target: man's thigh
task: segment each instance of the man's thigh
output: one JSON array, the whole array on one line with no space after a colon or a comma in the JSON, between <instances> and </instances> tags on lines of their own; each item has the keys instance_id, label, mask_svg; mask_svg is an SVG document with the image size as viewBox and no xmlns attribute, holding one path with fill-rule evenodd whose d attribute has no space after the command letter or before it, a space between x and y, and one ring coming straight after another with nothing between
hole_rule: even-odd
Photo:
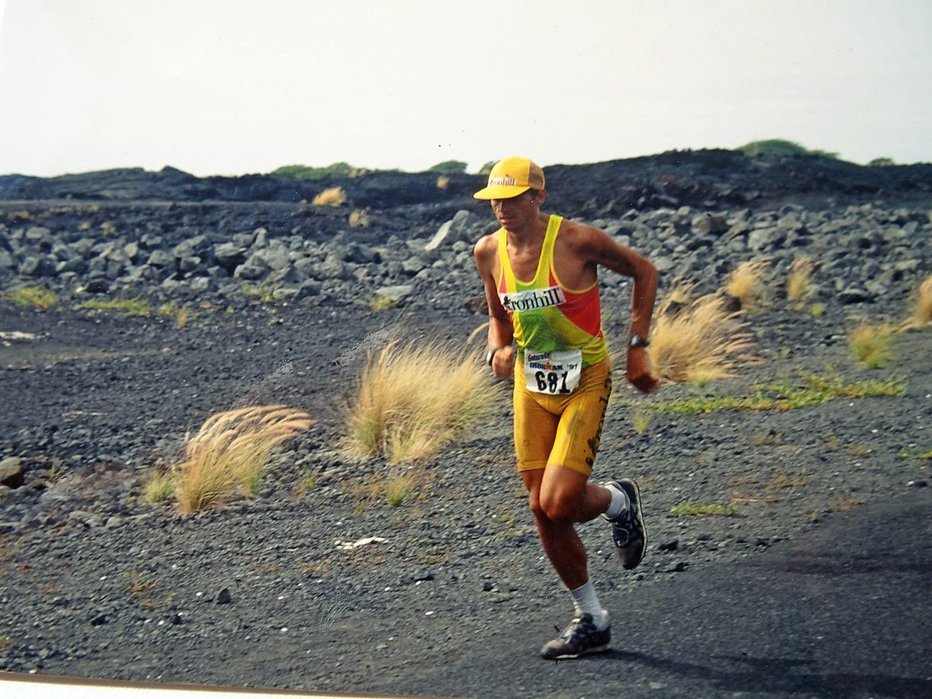
<instances>
[{"instance_id":1,"label":"man's thigh","mask_svg":"<svg viewBox=\"0 0 932 699\"><path fill-rule=\"evenodd\" d=\"M611 372L607 361L586 370L580 385L565 405L559 422L547 466L563 466L588 477L591 473L600 442L604 419L612 387Z\"/></svg>"},{"instance_id":2,"label":"man's thigh","mask_svg":"<svg viewBox=\"0 0 932 699\"><path fill-rule=\"evenodd\" d=\"M556 436L561 414L552 412L552 407L526 389L520 382L516 380L514 390L514 441L518 470L522 472L530 470L542 469L547 465Z\"/></svg>"}]
</instances>

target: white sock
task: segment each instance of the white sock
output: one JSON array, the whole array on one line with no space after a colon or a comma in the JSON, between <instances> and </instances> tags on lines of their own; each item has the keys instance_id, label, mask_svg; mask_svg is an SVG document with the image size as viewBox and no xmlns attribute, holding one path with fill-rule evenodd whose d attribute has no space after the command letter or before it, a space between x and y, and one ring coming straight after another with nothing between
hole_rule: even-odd
<instances>
[{"instance_id":1,"label":"white sock","mask_svg":"<svg viewBox=\"0 0 932 699\"><path fill-rule=\"evenodd\" d=\"M574 601L574 608L577 615L587 613L591 615L597 628L602 629L608 624L608 614L602 607L594 587L591 580L586 583L570 591Z\"/></svg>"},{"instance_id":2,"label":"white sock","mask_svg":"<svg viewBox=\"0 0 932 699\"><path fill-rule=\"evenodd\" d=\"M629 499L624 491L610 484L603 486L608 490L611 495L611 501L608 508L605 513L605 517L609 519L615 519L628 509L629 503Z\"/></svg>"}]
</instances>

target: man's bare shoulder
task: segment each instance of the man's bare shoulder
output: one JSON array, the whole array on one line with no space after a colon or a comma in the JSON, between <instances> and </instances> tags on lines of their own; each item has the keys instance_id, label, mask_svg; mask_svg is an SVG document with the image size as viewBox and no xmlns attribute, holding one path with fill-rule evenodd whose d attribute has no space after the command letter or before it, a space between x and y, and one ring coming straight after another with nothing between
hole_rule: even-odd
<instances>
[{"instance_id":1,"label":"man's bare shoulder","mask_svg":"<svg viewBox=\"0 0 932 699\"><path fill-rule=\"evenodd\" d=\"M605 232L595 227L576 221L564 219L561 225L558 239L562 239L563 244L578 252L589 250L593 251L601 249L609 237Z\"/></svg>"},{"instance_id":2,"label":"man's bare shoulder","mask_svg":"<svg viewBox=\"0 0 932 699\"><path fill-rule=\"evenodd\" d=\"M483 236L477 241L474 247L474 253L478 256L483 256L492 254L496 252L498 243L497 236L494 232Z\"/></svg>"},{"instance_id":3,"label":"man's bare shoulder","mask_svg":"<svg viewBox=\"0 0 932 699\"><path fill-rule=\"evenodd\" d=\"M478 240L474 246L473 252L477 264L484 265L490 264L494 259L497 252L497 236L493 233L484 236Z\"/></svg>"}]
</instances>

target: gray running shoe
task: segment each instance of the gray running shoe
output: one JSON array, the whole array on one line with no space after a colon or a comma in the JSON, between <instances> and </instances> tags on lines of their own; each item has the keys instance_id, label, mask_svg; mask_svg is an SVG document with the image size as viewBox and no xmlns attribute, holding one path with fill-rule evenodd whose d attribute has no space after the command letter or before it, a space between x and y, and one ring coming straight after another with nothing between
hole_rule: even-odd
<instances>
[{"instance_id":1,"label":"gray running shoe","mask_svg":"<svg viewBox=\"0 0 932 699\"><path fill-rule=\"evenodd\" d=\"M638 487L635 481L631 479L623 478L616 481L611 481L604 484L613 486L625 492L629 501L629 507L615 519L604 518L612 524L612 536L616 554L625 569L635 569L643 559L647 544L647 533L642 514Z\"/></svg>"},{"instance_id":2,"label":"gray running shoe","mask_svg":"<svg viewBox=\"0 0 932 699\"><path fill-rule=\"evenodd\" d=\"M586 613L574 619L558 638L550 641L542 648L541 653L542 658L555 660L576 658L582 655L604 651L609 649L611 637L610 624L601 630L596 627L590 614Z\"/></svg>"}]
</instances>

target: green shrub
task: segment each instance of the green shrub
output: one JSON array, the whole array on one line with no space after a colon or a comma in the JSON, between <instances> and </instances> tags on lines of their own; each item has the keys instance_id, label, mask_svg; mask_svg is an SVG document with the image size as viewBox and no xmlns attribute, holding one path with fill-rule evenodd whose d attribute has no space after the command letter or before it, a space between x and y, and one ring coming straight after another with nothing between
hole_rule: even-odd
<instances>
[{"instance_id":1,"label":"green shrub","mask_svg":"<svg viewBox=\"0 0 932 699\"><path fill-rule=\"evenodd\" d=\"M825 376L803 373L801 386L784 380L755 385L752 393L745 396L715 395L675 398L670 400L651 402L650 409L659 414L704 414L720 410L782 411L819 405L837 399L848 399L874 397L896 397L902 395L906 387L903 381L893 378L883 381L868 379L846 384L839 375L831 374Z\"/></svg>"},{"instance_id":2,"label":"green shrub","mask_svg":"<svg viewBox=\"0 0 932 699\"><path fill-rule=\"evenodd\" d=\"M400 506L412 494L414 487L414 481L412 476L408 475L400 475L392 478L388 480L385 486L385 499L389 506L394 507Z\"/></svg>"},{"instance_id":3,"label":"green shrub","mask_svg":"<svg viewBox=\"0 0 932 699\"><path fill-rule=\"evenodd\" d=\"M30 286L13 289L4 293L0 296L3 300L25 308L34 308L46 310L57 304L58 298L54 293L41 287Z\"/></svg>"},{"instance_id":4,"label":"green shrub","mask_svg":"<svg viewBox=\"0 0 932 699\"><path fill-rule=\"evenodd\" d=\"M342 161L323 167L318 167L295 164L280 167L270 173L274 175L312 181L317 181L329 178L357 178L373 172L399 172L395 169L384 169L374 170L369 168L351 165Z\"/></svg>"},{"instance_id":5,"label":"green shrub","mask_svg":"<svg viewBox=\"0 0 932 699\"><path fill-rule=\"evenodd\" d=\"M819 150L809 150L797 143L781 139L767 139L751 142L735 149L748 157L767 156L797 156L812 155L835 159L838 157L838 153Z\"/></svg>"},{"instance_id":6,"label":"green shrub","mask_svg":"<svg viewBox=\"0 0 932 699\"><path fill-rule=\"evenodd\" d=\"M697 503L688 502L678 504L671 509L671 513L676 517L687 516L701 516L705 515L728 516L734 516L738 514L738 510L733 504L707 503Z\"/></svg>"},{"instance_id":7,"label":"green shrub","mask_svg":"<svg viewBox=\"0 0 932 699\"><path fill-rule=\"evenodd\" d=\"M270 174L282 176L314 181L332 177L353 177L364 170L361 168L357 168L341 161L324 167L315 167L295 164L283 166L276 169Z\"/></svg>"},{"instance_id":8,"label":"green shrub","mask_svg":"<svg viewBox=\"0 0 932 699\"><path fill-rule=\"evenodd\" d=\"M82 303L78 305L79 309L94 311L114 311L128 316L141 317L149 316L151 310L146 300L135 298L133 299L93 299Z\"/></svg>"},{"instance_id":9,"label":"green shrub","mask_svg":"<svg viewBox=\"0 0 932 699\"><path fill-rule=\"evenodd\" d=\"M435 164L428 169L428 172L442 174L462 174L466 172L467 164L466 162L454 160L449 160Z\"/></svg>"},{"instance_id":10,"label":"green shrub","mask_svg":"<svg viewBox=\"0 0 932 699\"><path fill-rule=\"evenodd\" d=\"M155 471L150 477L145 484L144 489L144 496L147 501L151 503L156 503L164 501L170 498L174 495L174 483L170 472Z\"/></svg>"}]
</instances>

